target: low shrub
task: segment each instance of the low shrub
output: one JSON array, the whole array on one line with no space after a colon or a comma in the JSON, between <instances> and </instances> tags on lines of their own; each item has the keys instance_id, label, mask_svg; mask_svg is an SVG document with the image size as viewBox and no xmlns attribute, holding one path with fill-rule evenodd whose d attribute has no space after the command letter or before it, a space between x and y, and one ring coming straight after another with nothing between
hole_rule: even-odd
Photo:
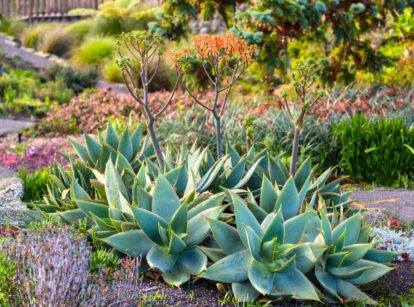
<instances>
[{"instance_id":1,"label":"low shrub","mask_svg":"<svg viewBox=\"0 0 414 307\"><path fill-rule=\"evenodd\" d=\"M25 23L17 19L0 16L0 33L3 33L10 36L18 36L23 31L25 27Z\"/></svg>"},{"instance_id":2,"label":"low shrub","mask_svg":"<svg viewBox=\"0 0 414 307\"><path fill-rule=\"evenodd\" d=\"M53 24L47 23L43 23L39 24L35 24L25 28L25 29L20 36L20 39L23 46L26 47L30 48L37 49L41 43L43 37L48 30L53 29Z\"/></svg>"},{"instance_id":3,"label":"low shrub","mask_svg":"<svg viewBox=\"0 0 414 307\"><path fill-rule=\"evenodd\" d=\"M79 94L85 89L94 87L98 81L99 75L96 69L91 67L90 68L80 69L75 70L70 67L64 67L56 65L47 69L44 75L46 80L55 81L60 81L64 83L68 88L72 89L75 94Z\"/></svg>"},{"instance_id":4,"label":"low shrub","mask_svg":"<svg viewBox=\"0 0 414 307\"><path fill-rule=\"evenodd\" d=\"M31 173L24 169L18 170L18 177L23 181L24 191L23 200L27 202L35 202L42 201L43 197L47 192L47 186L51 181L50 173L48 168L44 168L40 170Z\"/></svg>"},{"instance_id":5,"label":"low shrub","mask_svg":"<svg viewBox=\"0 0 414 307\"><path fill-rule=\"evenodd\" d=\"M343 172L355 179L366 182L373 182L388 186L396 186L407 185L414 173L414 157L405 145L414 146L414 129L406 125L403 120L395 119L374 119L368 118L363 115L353 116L348 120L344 120L334 126L333 130L333 134L340 149L341 159L341 168Z\"/></svg>"},{"instance_id":6,"label":"low shrub","mask_svg":"<svg viewBox=\"0 0 414 307\"><path fill-rule=\"evenodd\" d=\"M93 37L84 42L74 53L72 57L72 61L76 64L80 66L85 66L89 65L98 66L103 63L114 54L114 48L116 41L113 37Z\"/></svg>"},{"instance_id":7,"label":"low shrub","mask_svg":"<svg viewBox=\"0 0 414 307\"><path fill-rule=\"evenodd\" d=\"M93 19L85 19L70 24L65 27L65 30L75 39L77 43L81 43L90 32L93 25Z\"/></svg>"},{"instance_id":8,"label":"low shrub","mask_svg":"<svg viewBox=\"0 0 414 307\"><path fill-rule=\"evenodd\" d=\"M104 80L109 82L122 83L123 81L122 77L121 72L117 64L110 60L106 62L102 68L102 75Z\"/></svg>"},{"instance_id":9,"label":"low shrub","mask_svg":"<svg viewBox=\"0 0 414 307\"><path fill-rule=\"evenodd\" d=\"M53 54L59 57L66 57L70 52L75 45L75 41L74 37L61 26L55 26L54 28L49 30L44 34L39 46L39 50L45 53Z\"/></svg>"},{"instance_id":10,"label":"low shrub","mask_svg":"<svg viewBox=\"0 0 414 307\"><path fill-rule=\"evenodd\" d=\"M92 253L92 248L85 237L77 235L68 227L47 226L47 228L33 229L20 233L14 238L10 238L0 244L0 275L7 270L7 281L0 286L8 303L14 306L22 305L41 306L103 306L123 304L139 304L140 294L139 261L123 261L115 273L111 274L102 271L98 274L92 274L90 270L90 261Z\"/></svg>"},{"instance_id":11,"label":"low shrub","mask_svg":"<svg viewBox=\"0 0 414 307\"><path fill-rule=\"evenodd\" d=\"M30 143L20 152L16 152L16 150L9 145L2 145L0 153L0 165L14 171L23 170L26 172L36 172L48 166L52 166L55 160L67 166L67 162L63 158L60 153L64 148L68 148L69 144L68 140L60 138L53 138L49 139L40 139Z\"/></svg>"}]
</instances>

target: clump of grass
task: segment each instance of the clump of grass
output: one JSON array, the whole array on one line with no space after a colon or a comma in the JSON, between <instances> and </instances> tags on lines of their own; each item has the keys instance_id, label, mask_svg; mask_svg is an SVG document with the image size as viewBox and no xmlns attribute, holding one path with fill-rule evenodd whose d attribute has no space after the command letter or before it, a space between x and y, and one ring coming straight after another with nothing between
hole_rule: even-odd
<instances>
[{"instance_id":1,"label":"clump of grass","mask_svg":"<svg viewBox=\"0 0 414 307\"><path fill-rule=\"evenodd\" d=\"M117 64L110 60L111 61L107 61L102 68L102 75L104 79L105 80L109 82L116 82L120 83L123 82L121 72Z\"/></svg>"},{"instance_id":2,"label":"clump of grass","mask_svg":"<svg viewBox=\"0 0 414 307\"><path fill-rule=\"evenodd\" d=\"M20 170L18 173L18 177L23 181L24 187L24 193L23 200L29 202L33 202L42 201L43 197L47 192L47 186L50 182L50 173L48 167L41 170L31 173L25 170Z\"/></svg>"},{"instance_id":3,"label":"clump of grass","mask_svg":"<svg viewBox=\"0 0 414 307\"><path fill-rule=\"evenodd\" d=\"M12 18L2 17L0 15L0 33L3 33L7 35L16 37L16 36L20 35L22 31L23 31L25 26L24 22L22 22L16 19Z\"/></svg>"},{"instance_id":4,"label":"clump of grass","mask_svg":"<svg viewBox=\"0 0 414 307\"><path fill-rule=\"evenodd\" d=\"M39 48L43 52L53 54L60 57L64 57L67 56L75 44L75 40L73 36L68 32L63 29L63 27L55 27L55 28L48 30L44 35Z\"/></svg>"},{"instance_id":5,"label":"clump of grass","mask_svg":"<svg viewBox=\"0 0 414 307\"><path fill-rule=\"evenodd\" d=\"M20 38L21 42L24 47L37 49L39 45L40 45L44 35L49 30L53 27L53 25L49 23L45 23L41 24L38 24L32 25L28 27L21 33Z\"/></svg>"},{"instance_id":6,"label":"clump of grass","mask_svg":"<svg viewBox=\"0 0 414 307\"><path fill-rule=\"evenodd\" d=\"M94 37L84 42L74 53L72 59L75 64L82 66L89 66L87 65L99 66L104 63L107 59L112 57L116 41L113 37Z\"/></svg>"},{"instance_id":7,"label":"clump of grass","mask_svg":"<svg viewBox=\"0 0 414 307\"><path fill-rule=\"evenodd\" d=\"M85 19L70 24L65 27L66 31L71 34L74 39L78 42L80 42L84 41L85 37L89 34L94 23L93 19Z\"/></svg>"}]
</instances>

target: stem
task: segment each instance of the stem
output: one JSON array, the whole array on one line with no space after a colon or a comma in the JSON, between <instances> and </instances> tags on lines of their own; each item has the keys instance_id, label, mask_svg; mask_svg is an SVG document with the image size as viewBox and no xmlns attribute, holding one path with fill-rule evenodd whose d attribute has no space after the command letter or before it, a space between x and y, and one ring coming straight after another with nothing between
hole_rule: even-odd
<instances>
[{"instance_id":1,"label":"stem","mask_svg":"<svg viewBox=\"0 0 414 307\"><path fill-rule=\"evenodd\" d=\"M156 135L154 126L154 122L153 120L149 120L148 122L147 120L147 126L148 132L150 136L157 159L161 170L164 170L164 159L162 151L160 147L158 139Z\"/></svg>"},{"instance_id":2,"label":"stem","mask_svg":"<svg viewBox=\"0 0 414 307\"><path fill-rule=\"evenodd\" d=\"M220 158L222 155L222 146L221 129L221 121L220 116L216 115L218 114L212 114L214 115L216 138L217 157Z\"/></svg>"},{"instance_id":3,"label":"stem","mask_svg":"<svg viewBox=\"0 0 414 307\"><path fill-rule=\"evenodd\" d=\"M290 175L293 176L295 175L296 169L296 164L298 156L299 143L300 135L300 129L298 125L295 125L294 137L292 151L290 169Z\"/></svg>"}]
</instances>

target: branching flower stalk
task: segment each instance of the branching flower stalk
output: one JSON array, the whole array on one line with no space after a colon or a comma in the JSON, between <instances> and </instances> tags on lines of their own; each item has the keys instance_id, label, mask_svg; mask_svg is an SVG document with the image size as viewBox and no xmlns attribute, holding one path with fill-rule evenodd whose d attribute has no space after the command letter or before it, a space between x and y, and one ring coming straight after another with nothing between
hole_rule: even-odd
<instances>
[{"instance_id":1,"label":"branching flower stalk","mask_svg":"<svg viewBox=\"0 0 414 307\"><path fill-rule=\"evenodd\" d=\"M180 74L189 71L194 63L200 64L214 92L214 99L210 102L204 101L193 92L184 81L183 86L196 103L212 113L214 119L216 139L217 156L221 158L223 151L221 125L221 121L233 86L253 59L254 47L248 46L244 40L230 33L218 35L200 35L195 37L192 42L190 49L185 49L178 53L173 53L172 56L173 63Z\"/></svg>"},{"instance_id":2,"label":"branching flower stalk","mask_svg":"<svg viewBox=\"0 0 414 307\"><path fill-rule=\"evenodd\" d=\"M160 168L164 169L164 158L155 129L155 121L167 108L171 103L181 78L181 71L178 75L173 89L169 97L163 106L158 111L151 108L152 105L149 92L149 87L156 76L160 65L162 53L160 46L160 38L146 33L146 32L138 32L122 33L118 40L117 46L119 57L117 63L121 70L123 80L129 92L136 101L141 110L144 115L146 124ZM126 50L129 56L125 57L122 50ZM150 67L155 64L155 69L151 72Z\"/></svg>"},{"instance_id":3,"label":"branching flower stalk","mask_svg":"<svg viewBox=\"0 0 414 307\"><path fill-rule=\"evenodd\" d=\"M293 74L294 85L295 92L298 97L298 103L294 106L290 105L285 96L281 97L288 112L290 118L294 126L294 136L292 148L290 167L290 174L294 177L296 170L296 165L298 157L299 149L300 134L306 113L317 104L321 96L320 94L312 92L311 89L314 84L316 77L315 69L313 65L307 64L299 64Z\"/></svg>"}]
</instances>

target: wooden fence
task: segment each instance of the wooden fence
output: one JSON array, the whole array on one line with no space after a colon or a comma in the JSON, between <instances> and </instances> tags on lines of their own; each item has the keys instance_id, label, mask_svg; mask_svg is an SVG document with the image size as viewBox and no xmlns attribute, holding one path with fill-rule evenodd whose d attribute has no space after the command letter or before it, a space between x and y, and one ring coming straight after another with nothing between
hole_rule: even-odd
<instances>
[{"instance_id":1,"label":"wooden fence","mask_svg":"<svg viewBox=\"0 0 414 307\"><path fill-rule=\"evenodd\" d=\"M22 19L30 20L54 18L62 18L67 17L67 14L70 10L78 8L97 9L100 4L107 0L0 0L0 15L8 17L16 17Z\"/></svg>"}]
</instances>

